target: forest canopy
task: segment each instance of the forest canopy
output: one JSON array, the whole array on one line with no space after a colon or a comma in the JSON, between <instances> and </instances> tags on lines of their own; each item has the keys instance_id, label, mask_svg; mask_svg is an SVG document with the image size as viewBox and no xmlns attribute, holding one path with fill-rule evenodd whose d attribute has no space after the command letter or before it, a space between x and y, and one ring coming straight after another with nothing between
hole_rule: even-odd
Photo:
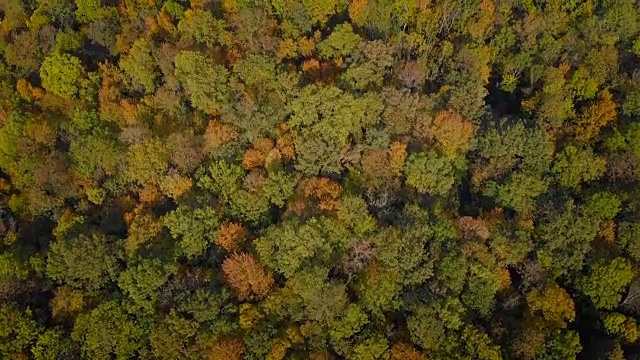
<instances>
[{"instance_id":1,"label":"forest canopy","mask_svg":"<svg viewBox=\"0 0 640 360\"><path fill-rule=\"evenodd\" d=\"M63 360L157 359L252 360L603 359L640 359L640 4L633 0L0 0L0 359Z\"/></svg>"}]
</instances>

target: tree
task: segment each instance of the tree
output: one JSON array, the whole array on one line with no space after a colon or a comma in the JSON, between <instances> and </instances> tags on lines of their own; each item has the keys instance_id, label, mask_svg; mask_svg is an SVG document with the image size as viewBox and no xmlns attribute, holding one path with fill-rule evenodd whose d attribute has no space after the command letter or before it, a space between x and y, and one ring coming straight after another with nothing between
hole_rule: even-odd
<instances>
[{"instance_id":1,"label":"tree","mask_svg":"<svg viewBox=\"0 0 640 360\"><path fill-rule=\"evenodd\" d=\"M74 318L78 313L82 311L85 306L85 300L82 292L74 289L67 285L63 285L55 290L53 298L50 305L53 318L59 321Z\"/></svg>"},{"instance_id":2,"label":"tree","mask_svg":"<svg viewBox=\"0 0 640 360\"><path fill-rule=\"evenodd\" d=\"M232 44L232 36L226 29L228 26L225 20L215 19L211 11L202 9L190 9L185 12L183 17L177 27L178 31L186 38L192 39L200 43L205 44L209 47L213 47L213 45L218 44L227 46Z\"/></svg>"},{"instance_id":3,"label":"tree","mask_svg":"<svg viewBox=\"0 0 640 360\"><path fill-rule=\"evenodd\" d=\"M622 297L621 293L629 284L634 276L632 270L630 261L622 257L618 257L610 261L600 260L596 262L591 266L587 275L580 278L577 283L577 287L586 295L590 298L593 303L597 308L608 309L614 309L620 302Z\"/></svg>"},{"instance_id":4,"label":"tree","mask_svg":"<svg viewBox=\"0 0 640 360\"><path fill-rule=\"evenodd\" d=\"M71 159L73 168L81 175L85 177L99 179L105 176L113 176L117 174L122 165L124 156L121 144L114 138L113 134L108 132L96 131L96 133L91 135L80 137L71 143L69 151L69 156Z\"/></svg>"},{"instance_id":5,"label":"tree","mask_svg":"<svg viewBox=\"0 0 640 360\"><path fill-rule=\"evenodd\" d=\"M135 86L144 88L146 93L153 93L155 89L155 79L159 74L152 55L153 48L151 43L146 39L138 39L133 44L127 55L121 58L119 65L123 69L125 74L130 78Z\"/></svg>"},{"instance_id":6,"label":"tree","mask_svg":"<svg viewBox=\"0 0 640 360\"><path fill-rule=\"evenodd\" d=\"M227 77L228 79L228 70L222 66L215 63L198 52L190 51L183 51L176 55L174 60L175 64L175 75L182 85L186 93L190 98L192 106L208 114L216 114L226 102L228 94Z\"/></svg>"},{"instance_id":7,"label":"tree","mask_svg":"<svg viewBox=\"0 0 640 360\"><path fill-rule=\"evenodd\" d=\"M390 360L427 360L426 356L421 353L412 346L412 345L404 343L396 343L391 347L390 352Z\"/></svg>"},{"instance_id":8,"label":"tree","mask_svg":"<svg viewBox=\"0 0 640 360\"><path fill-rule=\"evenodd\" d=\"M638 338L638 330L637 325L635 319L631 318L619 313L611 313L604 316L603 324L607 333L611 335L618 336L625 342L630 343L635 343Z\"/></svg>"},{"instance_id":9,"label":"tree","mask_svg":"<svg viewBox=\"0 0 640 360\"><path fill-rule=\"evenodd\" d=\"M514 172L511 176L510 175L502 185L495 182L488 182L485 189L484 194L495 198L500 204L518 211L527 211L531 209L535 202L536 198L548 190L549 183L547 179L542 179L536 176L520 172Z\"/></svg>"},{"instance_id":10,"label":"tree","mask_svg":"<svg viewBox=\"0 0 640 360\"><path fill-rule=\"evenodd\" d=\"M168 169L168 157L167 150L163 143L159 139L153 138L145 139L140 143L137 143L130 146L127 152L127 162L124 174L127 180L137 183L143 186L157 185L162 181L162 177Z\"/></svg>"},{"instance_id":11,"label":"tree","mask_svg":"<svg viewBox=\"0 0 640 360\"><path fill-rule=\"evenodd\" d=\"M210 360L241 360L244 352L244 345L241 339L234 338L229 338L225 339L222 339L216 342L212 348L210 354L208 358Z\"/></svg>"},{"instance_id":12,"label":"tree","mask_svg":"<svg viewBox=\"0 0 640 360\"><path fill-rule=\"evenodd\" d=\"M260 259L268 266L283 274L288 278L293 276L305 263L315 260L328 259L332 250L331 238L324 238L323 223L322 219L310 219L307 223L301 224L296 221L291 221L285 222L278 226L267 229L263 236L254 241Z\"/></svg>"},{"instance_id":13,"label":"tree","mask_svg":"<svg viewBox=\"0 0 640 360\"><path fill-rule=\"evenodd\" d=\"M219 149L224 146L235 143L239 136L238 129L231 124L227 124L212 120L208 124L204 137L204 147L206 151L213 151Z\"/></svg>"},{"instance_id":14,"label":"tree","mask_svg":"<svg viewBox=\"0 0 640 360\"><path fill-rule=\"evenodd\" d=\"M14 41L8 44L4 52L4 57L7 64L14 66L20 69L18 75L27 75L38 70L43 58L42 50L37 42L38 35L36 31L25 31L16 35Z\"/></svg>"},{"instance_id":15,"label":"tree","mask_svg":"<svg viewBox=\"0 0 640 360\"><path fill-rule=\"evenodd\" d=\"M499 179L517 175L521 178L527 176L539 179L548 171L553 159L554 147L547 133L538 129L527 129L521 121L514 124L501 124L483 134L479 138L478 145L480 158L476 165L472 180L475 186L483 184L489 179Z\"/></svg>"},{"instance_id":16,"label":"tree","mask_svg":"<svg viewBox=\"0 0 640 360\"><path fill-rule=\"evenodd\" d=\"M577 140L586 143L590 142L599 135L600 129L608 125L616 119L617 113L616 111L617 105L612 99L612 95L606 90L600 93L598 101L586 107L580 115L577 121L575 131Z\"/></svg>"},{"instance_id":17,"label":"tree","mask_svg":"<svg viewBox=\"0 0 640 360\"><path fill-rule=\"evenodd\" d=\"M419 193L443 196L447 193L454 183L453 168L447 159L438 155L434 151L424 152L411 154L405 166L406 184L416 189Z\"/></svg>"},{"instance_id":18,"label":"tree","mask_svg":"<svg viewBox=\"0 0 640 360\"><path fill-rule=\"evenodd\" d=\"M502 356L498 346L492 344L491 340L487 334L476 327L466 326L462 332L462 337L464 346L467 353L474 358L481 359L501 360Z\"/></svg>"},{"instance_id":19,"label":"tree","mask_svg":"<svg viewBox=\"0 0 640 360\"><path fill-rule=\"evenodd\" d=\"M640 224L633 222L621 222L618 227L618 234L617 241L622 248L635 260L640 258Z\"/></svg>"},{"instance_id":20,"label":"tree","mask_svg":"<svg viewBox=\"0 0 640 360\"><path fill-rule=\"evenodd\" d=\"M352 351L348 354L346 358L350 360L365 360L386 359L388 356L387 351L388 347L388 343L386 339L382 336L378 335L363 339L354 345Z\"/></svg>"},{"instance_id":21,"label":"tree","mask_svg":"<svg viewBox=\"0 0 640 360\"><path fill-rule=\"evenodd\" d=\"M247 235L247 231L242 225L237 223L226 222L221 225L216 238L216 243L223 248L228 251L233 251L238 250L240 246L245 239Z\"/></svg>"},{"instance_id":22,"label":"tree","mask_svg":"<svg viewBox=\"0 0 640 360\"><path fill-rule=\"evenodd\" d=\"M173 359L190 356L196 356L193 345L194 337L198 331L199 327L196 321L185 316L173 309L169 313L156 323L150 333L150 340L152 352L155 357L161 359ZM199 356L203 357L202 352Z\"/></svg>"},{"instance_id":23,"label":"tree","mask_svg":"<svg viewBox=\"0 0 640 360\"><path fill-rule=\"evenodd\" d=\"M436 351L445 337L446 326L438 317L436 311L432 308L424 307L424 306L417 309L407 320L407 326L410 332L412 341L427 351Z\"/></svg>"},{"instance_id":24,"label":"tree","mask_svg":"<svg viewBox=\"0 0 640 360\"><path fill-rule=\"evenodd\" d=\"M542 358L554 359L552 358L576 359L576 357L583 349L580 342L580 338L577 332L568 330L562 331L559 330L551 333L550 338L547 342L545 348L539 356Z\"/></svg>"},{"instance_id":25,"label":"tree","mask_svg":"<svg viewBox=\"0 0 640 360\"><path fill-rule=\"evenodd\" d=\"M442 151L447 157L454 158L459 154L464 154L469 147L473 137L474 129L473 124L463 119L459 114L451 110L437 113L433 121L432 135L442 149Z\"/></svg>"},{"instance_id":26,"label":"tree","mask_svg":"<svg viewBox=\"0 0 640 360\"><path fill-rule=\"evenodd\" d=\"M350 138L358 139L362 137L362 129L374 125L383 107L380 97L372 93L356 98L333 86L319 86L312 84L305 87L289 105L290 117L287 124L293 131L295 137L296 169L310 176L316 176L320 173L337 173L342 169L341 156L349 150Z\"/></svg>"},{"instance_id":27,"label":"tree","mask_svg":"<svg viewBox=\"0 0 640 360\"><path fill-rule=\"evenodd\" d=\"M566 291L555 283L550 283L542 287L533 289L526 295L527 305L531 312L541 312L545 320L555 327L564 328L568 322L572 322L575 317L575 309L574 302Z\"/></svg>"},{"instance_id":28,"label":"tree","mask_svg":"<svg viewBox=\"0 0 640 360\"><path fill-rule=\"evenodd\" d=\"M568 145L562 152L557 155L553 170L557 175L558 181L564 186L576 188L584 182L596 180L602 176L606 169L606 160L594 154L590 148L585 149Z\"/></svg>"},{"instance_id":29,"label":"tree","mask_svg":"<svg viewBox=\"0 0 640 360\"><path fill-rule=\"evenodd\" d=\"M40 71L40 75L42 82L42 86L48 91L63 98L69 98L75 96L78 92L78 82L84 72L83 66L78 58L67 54L53 53L44 59Z\"/></svg>"},{"instance_id":30,"label":"tree","mask_svg":"<svg viewBox=\"0 0 640 360\"><path fill-rule=\"evenodd\" d=\"M342 57L350 55L360 44L361 40L360 36L354 33L352 26L348 23L337 24L333 31L327 38L317 45L318 51L323 58L338 57Z\"/></svg>"},{"instance_id":31,"label":"tree","mask_svg":"<svg viewBox=\"0 0 640 360\"><path fill-rule=\"evenodd\" d=\"M26 356L26 352L31 343L35 340L41 328L33 318L33 314L30 309L22 310L10 303L5 303L0 306L0 325L2 325L0 332L0 353L3 357L10 358L17 358L22 356Z\"/></svg>"},{"instance_id":32,"label":"tree","mask_svg":"<svg viewBox=\"0 0 640 360\"><path fill-rule=\"evenodd\" d=\"M144 331L134 322L133 322L123 310L120 303L116 301L109 301L100 304L94 309L87 313L81 314L74 323L73 330L71 336L73 340L80 343L82 352L86 356L93 359L107 360L115 357L117 360L123 360L137 355L139 350L141 350L144 337Z\"/></svg>"},{"instance_id":33,"label":"tree","mask_svg":"<svg viewBox=\"0 0 640 360\"><path fill-rule=\"evenodd\" d=\"M81 234L70 239L60 239L52 243L46 266L47 275L56 282L69 285L75 288L89 290L98 290L114 279L118 271L117 261L120 256L118 248L108 236L99 233Z\"/></svg>"},{"instance_id":34,"label":"tree","mask_svg":"<svg viewBox=\"0 0 640 360\"><path fill-rule=\"evenodd\" d=\"M551 271L554 276L558 276L582 268L587 253L590 249L590 243L596 236L599 224L593 217L569 203L565 208L563 213L554 213L549 219L542 222L536 227L536 237L535 242L538 261L543 267Z\"/></svg>"},{"instance_id":35,"label":"tree","mask_svg":"<svg viewBox=\"0 0 640 360\"><path fill-rule=\"evenodd\" d=\"M264 298L270 291L274 283L273 277L262 269L254 257L246 253L235 253L225 259L222 265L222 269L226 280L230 286L235 292L237 297L241 300L248 300Z\"/></svg>"},{"instance_id":36,"label":"tree","mask_svg":"<svg viewBox=\"0 0 640 360\"><path fill-rule=\"evenodd\" d=\"M193 184L192 180L188 177L184 177L180 175L175 171L170 171L160 182L159 187L163 194L177 200L184 194L190 190Z\"/></svg>"},{"instance_id":37,"label":"tree","mask_svg":"<svg viewBox=\"0 0 640 360\"><path fill-rule=\"evenodd\" d=\"M31 351L35 360L54 360L62 358L60 357L67 358L79 357L79 353L77 347L65 333L59 328L53 328L45 331L39 335L35 344L31 349Z\"/></svg>"},{"instance_id":38,"label":"tree","mask_svg":"<svg viewBox=\"0 0 640 360\"><path fill-rule=\"evenodd\" d=\"M77 8L76 11L76 17L80 23L90 23L113 15L116 9L102 6L101 2L96 0L78 0L76 3Z\"/></svg>"},{"instance_id":39,"label":"tree","mask_svg":"<svg viewBox=\"0 0 640 360\"><path fill-rule=\"evenodd\" d=\"M162 221L169 230L172 237L178 241L178 253L191 258L202 255L211 243L215 242L215 231L219 222L219 216L214 209L210 207L198 208L190 208L183 205L163 217Z\"/></svg>"},{"instance_id":40,"label":"tree","mask_svg":"<svg viewBox=\"0 0 640 360\"><path fill-rule=\"evenodd\" d=\"M149 313L153 313L155 303L158 297L157 291L167 281L173 270L171 266L164 264L158 259L143 259L138 264L130 267L121 273L118 279L118 286L133 302L134 307L131 311L145 311Z\"/></svg>"}]
</instances>

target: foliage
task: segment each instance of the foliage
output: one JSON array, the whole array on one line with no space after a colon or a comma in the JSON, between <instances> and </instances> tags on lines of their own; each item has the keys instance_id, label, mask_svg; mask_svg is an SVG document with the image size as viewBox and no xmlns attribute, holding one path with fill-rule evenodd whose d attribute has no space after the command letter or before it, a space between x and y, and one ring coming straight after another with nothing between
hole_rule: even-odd
<instances>
[{"instance_id":1,"label":"foliage","mask_svg":"<svg viewBox=\"0 0 640 360\"><path fill-rule=\"evenodd\" d=\"M5 358L17 357L21 354L26 351L29 346L35 339L39 331L39 326L33 318L33 314L31 310L27 309L23 311L11 304L3 304L0 308L0 324L3 325L0 334L1 343L0 348L0 353Z\"/></svg>"},{"instance_id":2,"label":"foliage","mask_svg":"<svg viewBox=\"0 0 640 360\"><path fill-rule=\"evenodd\" d=\"M431 151L426 153L421 153L411 154L408 159L405 168L406 181L407 185L416 189L421 193L427 193L433 195L445 195L454 184L453 169L450 163L445 157L438 156L435 152Z\"/></svg>"},{"instance_id":3,"label":"foliage","mask_svg":"<svg viewBox=\"0 0 640 360\"><path fill-rule=\"evenodd\" d=\"M194 0L190 1L6 0L0 4L0 341L1 359L348 359L622 359L636 356L640 307L640 121L640 17L636 1L350 0Z\"/></svg>"},{"instance_id":4,"label":"foliage","mask_svg":"<svg viewBox=\"0 0 640 360\"><path fill-rule=\"evenodd\" d=\"M82 234L71 239L66 238L58 240L51 244L51 248L47 262L46 270L49 277L55 281L75 287L90 290L96 290L113 280L117 273L117 261L120 255L118 250L105 235L97 233L88 235Z\"/></svg>"},{"instance_id":5,"label":"foliage","mask_svg":"<svg viewBox=\"0 0 640 360\"><path fill-rule=\"evenodd\" d=\"M597 262L589 269L589 273L578 281L578 286L581 291L590 298L596 307L606 309L616 308L622 297L621 293L634 277L629 260L622 258L615 258L609 262L601 261Z\"/></svg>"},{"instance_id":6,"label":"foliage","mask_svg":"<svg viewBox=\"0 0 640 360\"><path fill-rule=\"evenodd\" d=\"M110 301L101 304L96 308L87 313L81 314L76 321L71 335L73 340L80 342L82 351L87 357L98 359L109 359L115 357L117 359L126 359L135 355L141 347L141 341L144 333L142 329L129 319L126 313L121 309L120 304L114 301Z\"/></svg>"},{"instance_id":7,"label":"foliage","mask_svg":"<svg viewBox=\"0 0 640 360\"><path fill-rule=\"evenodd\" d=\"M270 291L274 281L271 275L265 272L251 255L245 253L241 254L236 253L225 259L222 265L222 270L229 285L235 292L237 297L241 300L259 299L265 297Z\"/></svg>"},{"instance_id":8,"label":"foliage","mask_svg":"<svg viewBox=\"0 0 640 360\"><path fill-rule=\"evenodd\" d=\"M225 103L228 91L226 82L228 75L228 70L206 58L200 53L192 51L184 51L175 56L174 60L175 64L175 75L182 85L186 94L190 99L194 107L207 113L212 114L216 113L222 106Z\"/></svg>"},{"instance_id":9,"label":"foliage","mask_svg":"<svg viewBox=\"0 0 640 360\"><path fill-rule=\"evenodd\" d=\"M78 88L77 83L84 70L78 58L67 54L55 53L48 57L43 61L40 73L42 80L42 84L45 89L58 96L65 98L72 97L78 93Z\"/></svg>"}]
</instances>

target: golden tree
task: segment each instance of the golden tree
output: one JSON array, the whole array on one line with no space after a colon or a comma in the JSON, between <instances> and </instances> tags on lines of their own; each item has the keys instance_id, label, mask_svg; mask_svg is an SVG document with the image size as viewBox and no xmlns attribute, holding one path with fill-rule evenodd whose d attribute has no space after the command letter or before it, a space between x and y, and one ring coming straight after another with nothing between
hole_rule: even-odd
<instances>
[{"instance_id":1,"label":"golden tree","mask_svg":"<svg viewBox=\"0 0 640 360\"><path fill-rule=\"evenodd\" d=\"M330 211L335 209L342 191L342 187L337 183L328 178L322 177L314 178L305 179L300 182L299 188L304 196L314 198L318 200L318 206L320 210L326 211Z\"/></svg>"},{"instance_id":2,"label":"golden tree","mask_svg":"<svg viewBox=\"0 0 640 360\"><path fill-rule=\"evenodd\" d=\"M301 55L307 57L312 55L315 50L315 43L313 39L304 37L300 39L298 45L298 49Z\"/></svg>"},{"instance_id":3,"label":"golden tree","mask_svg":"<svg viewBox=\"0 0 640 360\"><path fill-rule=\"evenodd\" d=\"M146 210L142 205L138 205L130 212L126 213L124 217L127 228L127 238L125 239L124 246L125 253L130 259L137 253L138 249L158 235L162 230L163 226L161 222L156 219L151 211Z\"/></svg>"},{"instance_id":4,"label":"golden tree","mask_svg":"<svg viewBox=\"0 0 640 360\"><path fill-rule=\"evenodd\" d=\"M177 200L177 199L191 188L193 184L191 178L182 176L175 171L166 175L160 182L160 189L165 195Z\"/></svg>"},{"instance_id":5,"label":"golden tree","mask_svg":"<svg viewBox=\"0 0 640 360\"><path fill-rule=\"evenodd\" d=\"M407 144L397 141L392 143L389 150L389 165L391 170L395 176L401 176L407 156Z\"/></svg>"},{"instance_id":6,"label":"golden tree","mask_svg":"<svg viewBox=\"0 0 640 360\"><path fill-rule=\"evenodd\" d=\"M245 169L250 169L263 166L264 165L265 155L260 151L254 148L250 148L244 153L243 157L242 164Z\"/></svg>"},{"instance_id":7,"label":"golden tree","mask_svg":"<svg viewBox=\"0 0 640 360\"><path fill-rule=\"evenodd\" d=\"M384 185L389 184L394 175L393 170L391 166L388 152L384 149L375 149L364 153L360 161L365 175L367 176L368 182L372 187L377 188L383 187Z\"/></svg>"},{"instance_id":8,"label":"golden tree","mask_svg":"<svg viewBox=\"0 0 640 360\"><path fill-rule=\"evenodd\" d=\"M208 125L204 135L204 146L206 151L210 151L215 150L232 142L236 141L239 135L235 127L232 125L227 124L213 120L208 123Z\"/></svg>"},{"instance_id":9,"label":"golden tree","mask_svg":"<svg viewBox=\"0 0 640 360\"><path fill-rule=\"evenodd\" d=\"M293 39L289 38L285 38L285 39L281 41L278 49L277 56L278 60L282 61L284 59L293 59L297 57L297 45Z\"/></svg>"},{"instance_id":10,"label":"golden tree","mask_svg":"<svg viewBox=\"0 0 640 360\"><path fill-rule=\"evenodd\" d=\"M242 340L237 338L225 338L216 342L213 346L210 353L208 360L241 360L244 352L244 344Z\"/></svg>"},{"instance_id":11,"label":"golden tree","mask_svg":"<svg viewBox=\"0 0 640 360\"><path fill-rule=\"evenodd\" d=\"M251 300L264 298L271 290L274 284L274 280L271 274L267 273L252 255L245 253L235 253L225 259L222 265L222 269L226 281L234 291L237 297L241 300Z\"/></svg>"},{"instance_id":12,"label":"golden tree","mask_svg":"<svg viewBox=\"0 0 640 360\"><path fill-rule=\"evenodd\" d=\"M233 251L238 250L242 242L245 238L247 234L247 231L241 224L229 222L226 222L219 228L216 240L215 239L216 244L228 251Z\"/></svg>"},{"instance_id":13,"label":"golden tree","mask_svg":"<svg viewBox=\"0 0 640 360\"><path fill-rule=\"evenodd\" d=\"M396 343L391 347L390 356L390 360L426 360L427 358L411 345L406 343Z\"/></svg>"},{"instance_id":14,"label":"golden tree","mask_svg":"<svg viewBox=\"0 0 640 360\"><path fill-rule=\"evenodd\" d=\"M578 118L575 130L576 140L583 142L589 142L599 135L601 128L606 126L613 122L616 118L617 114L616 110L617 106L609 92L605 90L599 96L599 100L595 103L588 106L584 109Z\"/></svg>"},{"instance_id":15,"label":"golden tree","mask_svg":"<svg viewBox=\"0 0 640 360\"><path fill-rule=\"evenodd\" d=\"M286 160L292 160L295 156L295 141L293 135L289 133L283 133L278 137L277 142L277 146L281 154L282 158Z\"/></svg>"},{"instance_id":16,"label":"golden tree","mask_svg":"<svg viewBox=\"0 0 640 360\"><path fill-rule=\"evenodd\" d=\"M575 308L573 300L566 291L555 283L550 283L541 288L535 288L528 293L526 297L528 308L533 312L540 312L545 320L551 325L560 328L564 328L567 322L573 321L575 317Z\"/></svg>"},{"instance_id":17,"label":"golden tree","mask_svg":"<svg viewBox=\"0 0 640 360\"><path fill-rule=\"evenodd\" d=\"M74 290L69 285L65 285L58 288L54 291L54 296L51 301L50 305L53 318L58 321L71 318L80 312L84 307L85 303L84 298L81 292Z\"/></svg>"},{"instance_id":18,"label":"golden tree","mask_svg":"<svg viewBox=\"0 0 640 360\"><path fill-rule=\"evenodd\" d=\"M466 151L474 134L474 128L472 123L463 119L456 111L449 110L440 112L436 115L433 121L432 128L433 137L437 142L445 155L454 157L458 154Z\"/></svg>"}]
</instances>

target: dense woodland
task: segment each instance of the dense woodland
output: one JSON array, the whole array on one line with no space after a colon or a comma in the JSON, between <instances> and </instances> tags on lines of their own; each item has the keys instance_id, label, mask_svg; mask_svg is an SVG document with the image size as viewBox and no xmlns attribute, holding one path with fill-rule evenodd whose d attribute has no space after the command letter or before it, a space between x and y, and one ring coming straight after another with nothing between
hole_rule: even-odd
<instances>
[{"instance_id":1,"label":"dense woodland","mask_svg":"<svg viewBox=\"0 0 640 360\"><path fill-rule=\"evenodd\" d=\"M89 359L320 360L533 359L640 359L640 3L632 0L0 0L0 359Z\"/></svg>"}]
</instances>

